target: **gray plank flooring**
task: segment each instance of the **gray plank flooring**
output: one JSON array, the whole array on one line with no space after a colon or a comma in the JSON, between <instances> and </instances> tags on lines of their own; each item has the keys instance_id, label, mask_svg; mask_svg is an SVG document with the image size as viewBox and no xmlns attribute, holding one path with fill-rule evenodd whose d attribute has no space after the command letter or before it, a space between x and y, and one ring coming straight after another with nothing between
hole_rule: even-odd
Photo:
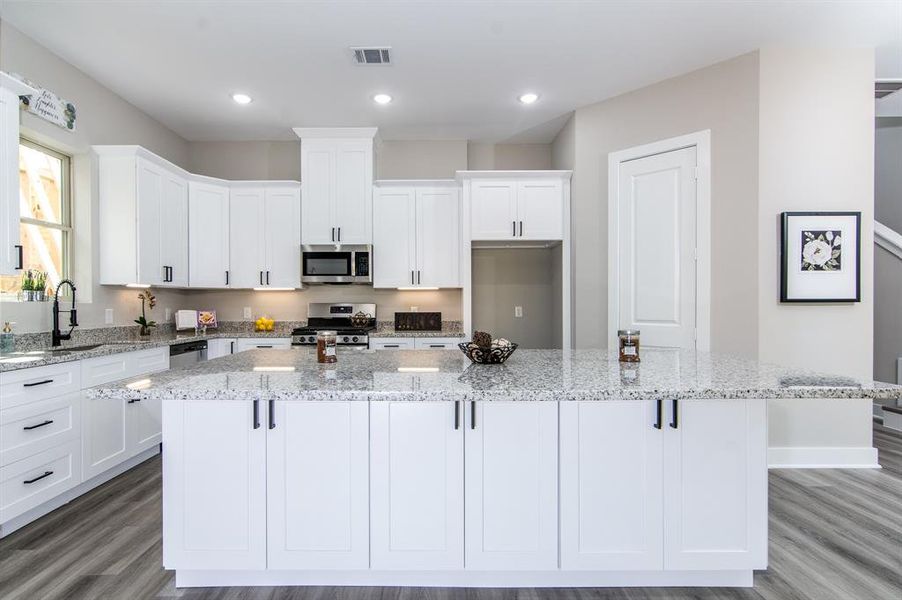
<instances>
[{"instance_id":1,"label":"gray plank flooring","mask_svg":"<svg viewBox=\"0 0 902 600\"><path fill-rule=\"evenodd\" d=\"M902 435L875 424L874 438L880 452L881 470L776 470L770 472L770 569L756 574L753 589L675 588L535 589L356 588L306 587L175 589L173 575L161 568L161 467L159 458L152 459L0 541L0 599L116 599L131 600L177 598L190 600L675 600L902 600Z\"/></svg>"}]
</instances>

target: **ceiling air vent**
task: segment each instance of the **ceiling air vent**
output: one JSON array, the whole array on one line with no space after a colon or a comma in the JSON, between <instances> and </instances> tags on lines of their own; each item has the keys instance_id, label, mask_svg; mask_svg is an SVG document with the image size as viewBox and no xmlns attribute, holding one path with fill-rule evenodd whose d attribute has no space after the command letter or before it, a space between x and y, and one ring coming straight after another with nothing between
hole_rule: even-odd
<instances>
[{"instance_id":1,"label":"ceiling air vent","mask_svg":"<svg viewBox=\"0 0 902 600\"><path fill-rule=\"evenodd\" d=\"M390 47L351 47L355 64L360 65L391 65Z\"/></svg>"}]
</instances>

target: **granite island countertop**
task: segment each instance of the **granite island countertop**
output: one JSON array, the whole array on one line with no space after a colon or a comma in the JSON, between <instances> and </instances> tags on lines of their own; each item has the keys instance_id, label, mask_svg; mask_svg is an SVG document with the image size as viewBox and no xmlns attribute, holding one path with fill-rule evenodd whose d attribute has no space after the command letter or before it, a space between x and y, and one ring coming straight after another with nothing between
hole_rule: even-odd
<instances>
[{"instance_id":1,"label":"granite island countertop","mask_svg":"<svg viewBox=\"0 0 902 600\"><path fill-rule=\"evenodd\" d=\"M503 365L474 365L458 350L381 351L340 349L337 364L317 364L314 349L300 347L289 350L254 350L187 367L88 389L89 397L178 400L189 399L222 400L486 401L499 400L531 401L784 398L867 398L897 400L902 397L902 386L788 369L730 356L668 349L644 349L641 364L619 364L616 355L602 350L519 350Z\"/></svg>"}]
</instances>

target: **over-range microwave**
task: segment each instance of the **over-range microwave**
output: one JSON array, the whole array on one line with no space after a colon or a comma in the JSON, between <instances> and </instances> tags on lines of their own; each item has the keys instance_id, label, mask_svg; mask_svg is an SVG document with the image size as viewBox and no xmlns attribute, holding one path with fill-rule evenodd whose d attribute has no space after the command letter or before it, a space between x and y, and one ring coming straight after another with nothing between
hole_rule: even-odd
<instances>
[{"instance_id":1,"label":"over-range microwave","mask_svg":"<svg viewBox=\"0 0 902 600\"><path fill-rule=\"evenodd\" d=\"M371 245L305 245L301 247L302 253L302 282L313 284L366 284L372 282L371 256Z\"/></svg>"}]
</instances>

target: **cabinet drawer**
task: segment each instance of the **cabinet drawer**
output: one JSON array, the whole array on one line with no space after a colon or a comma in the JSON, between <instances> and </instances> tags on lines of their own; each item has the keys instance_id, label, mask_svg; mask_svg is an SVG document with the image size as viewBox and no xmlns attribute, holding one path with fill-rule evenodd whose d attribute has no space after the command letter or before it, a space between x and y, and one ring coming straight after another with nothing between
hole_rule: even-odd
<instances>
[{"instance_id":1,"label":"cabinet drawer","mask_svg":"<svg viewBox=\"0 0 902 600\"><path fill-rule=\"evenodd\" d=\"M51 398L0 411L0 466L4 466L38 453L70 440L76 440L80 437L81 421L80 415L81 401L80 392L56 398Z\"/></svg>"},{"instance_id":2,"label":"cabinet drawer","mask_svg":"<svg viewBox=\"0 0 902 600\"><path fill-rule=\"evenodd\" d=\"M49 398L60 396L80 390L80 365L78 361L19 370L4 373L0 373L0 409L6 409Z\"/></svg>"},{"instance_id":3,"label":"cabinet drawer","mask_svg":"<svg viewBox=\"0 0 902 600\"><path fill-rule=\"evenodd\" d=\"M245 339L238 339L234 351L239 352L254 349L275 349L286 350L291 348L291 338L247 338Z\"/></svg>"},{"instance_id":4,"label":"cabinet drawer","mask_svg":"<svg viewBox=\"0 0 902 600\"><path fill-rule=\"evenodd\" d=\"M169 347L160 347L151 349L128 353L130 376L135 376L162 371L169 369Z\"/></svg>"},{"instance_id":5,"label":"cabinet drawer","mask_svg":"<svg viewBox=\"0 0 902 600\"><path fill-rule=\"evenodd\" d=\"M456 349L458 344L463 341L463 338L415 338L414 343L414 349Z\"/></svg>"},{"instance_id":6,"label":"cabinet drawer","mask_svg":"<svg viewBox=\"0 0 902 600\"><path fill-rule=\"evenodd\" d=\"M81 362L81 379L83 388L88 388L127 378L131 374L129 368L128 353L117 354L86 359Z\"/></svg>"},{"instance_id":7,"label":"cabinet drawer","mask_svg":"<svg viewBox=\"0 0 902 600\"><path fill-rule=\"evenodd\" d=\"M5 522L35 507L80 483L81 477L81 464L79 440L72 440L48 450L0 468L0 522Z\"/></svg>"},{"instance_id":8,"label":"cabinet drawer","mask_svg":"<svg viewBox=\"0 0 902 600\"><path fill-rule=\"evenodd\" d=\"M391 350L408 349L414 349L414 342L413 338L382 338L372 339L369 340L369 347L372 349L387 349Z\"/></svg>"}]
</instances>

